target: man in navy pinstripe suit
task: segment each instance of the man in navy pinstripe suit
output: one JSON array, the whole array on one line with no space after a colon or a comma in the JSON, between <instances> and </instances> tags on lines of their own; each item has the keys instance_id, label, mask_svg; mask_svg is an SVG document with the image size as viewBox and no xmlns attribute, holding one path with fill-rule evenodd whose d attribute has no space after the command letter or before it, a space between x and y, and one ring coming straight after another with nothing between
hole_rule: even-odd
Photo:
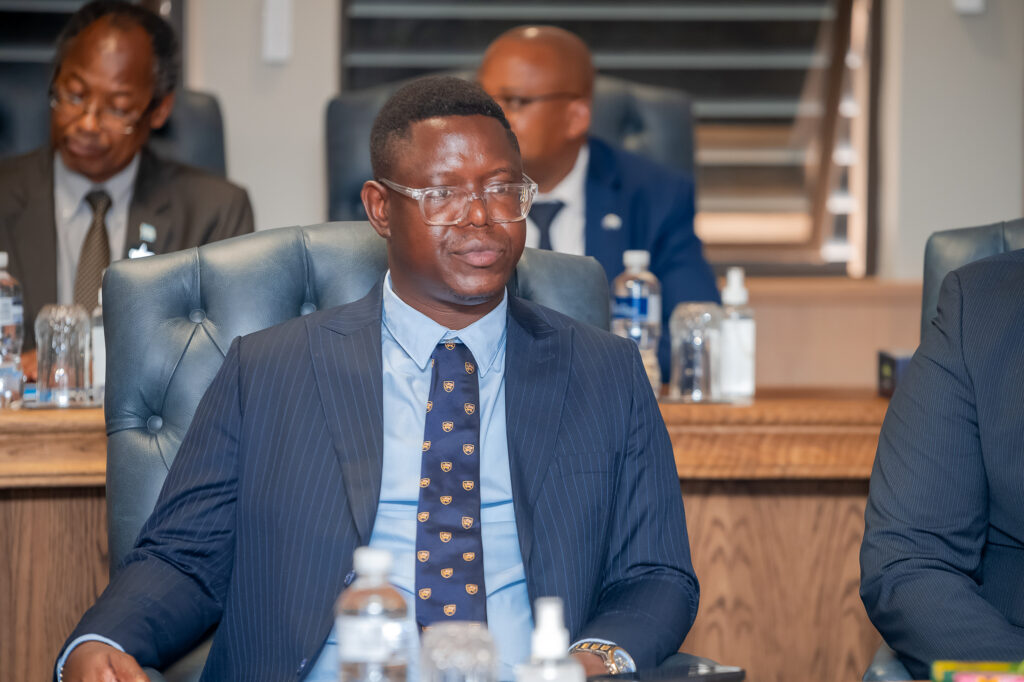
<instances>
[{"instance_id":1,"label":"man in navy pinstripe suit","mask_svg":"<svg viewBox=\"0 0 1024 682\"><path fill-rule=\"evenodd\" d=\"M942 283L937 312L891 402L881 432L871 480L861 557L861 596L871 620L915 679L926 679L933 659L1021 661L1024 651L1024 411L1024 249L974 262L949 274Z\"/></svg>"},{"instance_id":2,"label":"man in navy pinstripe suit","mask_svg":"<svg viewBox=\"0 0 1024 682\"><path fill-rule=\"evenodd\" d=\"M480 507L487 621L498 642L503 680L525 655L533 599L550 594L564 599L568 629L579 643L608 642L623 649L614 665L652 667L677 650L695 617L698 599L671 445L636 349L630 342L507 294L505 286L524 248L524 217L536 188L524 174L515 138L498 106L477 86L455 78L421 79L398 92L380 112L370 138L376 178L362 190L371 224L388 242L389 274L365 298L235 340L196 414L149 521L123 567L73 633L57 668L65 680L138 679L142 666L165 667L216 626L203 680L333 680L337 673L332 603L345 586L355 547L368 544L388 549L396 556L395 583L416 609L414 556L422 440L433 349L463 343L478 364L480 410ZM593 653L575 652L589 672L603 672L607 662Z\"/></svg>"}]
</instances>

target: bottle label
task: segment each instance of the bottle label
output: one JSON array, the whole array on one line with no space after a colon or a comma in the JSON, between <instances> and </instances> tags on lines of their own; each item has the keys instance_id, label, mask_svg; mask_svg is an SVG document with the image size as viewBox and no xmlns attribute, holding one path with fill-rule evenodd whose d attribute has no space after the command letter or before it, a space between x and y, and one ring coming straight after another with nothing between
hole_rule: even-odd
<instances>
[{"instance_id":1,"label":"bottle label","mask_svg":"<svg viewBox=\"0 0 1024 682\"><path fill-rule=\"evenodd\" d=\"M10 297L0 297L0 326L5 326L15 324L15 300Z\"/></svg>"},{"instance_id":2,"label":"bottle label","mask_svg":"<svg viewBox=\"0 0 1024 682\"><path fill-rule=\"evenodd\" d=\"M404 659L407 645L406 628L405 622L382 616L359 615L361 616L342 616L337 619L337 629L339 641L339 660L343 663L349 662L358 663L386 663Z\"/></svg>"},{"instance_id":3,"label":"bottle label","mask_svg":"<svg viewBox=\"0 0 1024 682\"><path fill-rule=\"evenodd\" d=\"M612 317L617 318L626 318L631 319L646 320L648 316L649 305L649 301L648 297L615 297L613 302Z\"/></svg>"},{"instance_id":4,"label":"bottle label","mask_svg":"<svg viewBox=\"0 0 1024 682\"><path fill-rule=\"evenodd\" d=\"M721 322L721 366L720 370L721 390L724 397L753 397L755 389L755 324L753 319L726 319Z\"/></svg>"}]
</instances>

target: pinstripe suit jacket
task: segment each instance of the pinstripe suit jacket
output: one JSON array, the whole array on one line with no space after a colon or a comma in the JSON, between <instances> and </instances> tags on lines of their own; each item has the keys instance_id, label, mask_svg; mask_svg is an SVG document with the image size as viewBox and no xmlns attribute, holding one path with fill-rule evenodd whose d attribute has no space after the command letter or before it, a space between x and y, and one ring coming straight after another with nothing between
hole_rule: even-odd
<instances>
[{"instance_id":1,"label":"pinstripe suit jacket","mask_svg":"<svg viewBox=\"0 0 1024 682\"><path fill-rule=\"evenodd\" d=\"M369 543L380 491L382 458L381 286L359 301L291 321L233 341L222 368L199 405L152 515L120 571L71 636L96 632L120 643L145 666L164 667L190 648L209 628L217 627L203 680L300 680L317 656L332 624L334 601L343 588L355 547ZM571 634L612 639L631 651L639 666L653 666L678 649L696 614L699 590L691 565L683 508L668 436L634 344L514 297L509 304L506 364L506 415L515 512L530 598L554 594L563 598Z\"/></svg>"},{"instance_id":2,"label":"pinstripe suit jacket","mask_svg":"<svg viewBox=\"0 0 1024 682\"><path fill-rule=\"evenodd\" d=\"M1021 660L1024 656L1024 249L973 263L949 274L942 284L938 311L892 401L883 425L871 480L861 558L861 594L871 620L916 679L927 679L931 660Z\"/></svg>"}]
</instances>

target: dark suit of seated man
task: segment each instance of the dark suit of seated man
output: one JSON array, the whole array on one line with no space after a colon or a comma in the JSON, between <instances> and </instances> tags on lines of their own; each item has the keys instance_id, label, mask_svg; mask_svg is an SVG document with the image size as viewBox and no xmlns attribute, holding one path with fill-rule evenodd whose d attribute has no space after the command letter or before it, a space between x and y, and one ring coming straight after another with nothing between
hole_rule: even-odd
<instances>
[{"instance_id":1,"label":"dark suit of seated man","mask_svg":"<svg viewBox=\"0 0 1024 682\"><path fill-rule=\"evenodd\" d=\"M506 285L524 248L524 221L536 186L524 175L517 143L499 106L473 83L445 77L419 80L398 91L380 111L370 137L375 178L361 193L371 224L387 242L389 273L364 299L236 339L197 410L151 517L119 572L68 640L76 646L64 664L64 680L79 682L108 669L138 674L138 665L165 667L216 625L204 680L337 679L332 603L344 588L355 548L367 544L390 550L397 561L393 578L422 627L447 617L486 621L498 641L502 680L528 655L532 600L549 594L563 598L571 636L615 642L641 667L652 667L677 650L697 614L698 595L670 441L634 343L507 294ZM441 400L465 380L478 392L460 399L451 422L430 436ZM451 565L436 557L438 535L447 534L460 549ZM576 652L591 673L605 670L597 654Z\"/></svg>"},{"instance_id":2,"label":"dark suit of seated man","mask_svg":"<svg viewBox=\"0 0 1024 682\"><path fill-rule=\"evenodd\" d=\"M949 274L943 282L937 313L894 396L883 425L871 480L861 558L861 595L872 622L915 679L928 679L931 660L1024 660L1024 381L1024 254L1021 250L975 262Z\"/></svg>"},{"instance_id":3,"label":"dark suit of seated man","mask_svg":"<svg viewBox=\"0 0 1024 682\"><path fill-rule=\"evenodd\" d=\"M104 1L86 4L72 16L58 40L51 94L50 144L28 154L0 161L0 250L9 253L11 273L23 284L26 348L34 347L33 322L41 307L49 303L81 303L89 312L96 306L102 271L112 261L127 257L131 249L162 254L253 231L253 214L245 191L223 179L191 167L160 159L145 147L151 131L162 126L171 112L180 66L177 41L172 28L156 14L134 4ZM34 350L23 357L30 380L35 374Z\"/></svg>"},{"instance_id":4,"label":"dark suit of seated man","mask_svg":"<svg viewBox=\"0 0 1024 682\"><path fill-rule=\"evenodd\" d=\"M604 267L610 281L623 271L623 251L633 249L648 250L651 255L650 269L662 284L662 338L658 354L664 380L668 381L670 366L668 319L679 301L720 301L714 274L704 258L701 241L694 232L695 179L589 136L594 70L589 49L578 36L554 26L522 26L503 33L488 48L476 75L483 88L501 104L519 141L526 173L539 184L538 208L547 203L555 213L532 211L528 224L527 245L595 257Z\"/></svg>"}]
</instances>

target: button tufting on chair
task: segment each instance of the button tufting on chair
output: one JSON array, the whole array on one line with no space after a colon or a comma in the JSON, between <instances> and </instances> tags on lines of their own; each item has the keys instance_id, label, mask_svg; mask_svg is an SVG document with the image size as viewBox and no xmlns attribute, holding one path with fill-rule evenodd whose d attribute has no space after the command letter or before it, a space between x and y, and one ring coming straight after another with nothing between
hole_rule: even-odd
<instances>
[{"instance_id":1,"label":"button tufting on chair","mask_svg":"<svg viewBox=\"0 0 1024 682\"><path fill-rule=\"evenodd\" d=\"M152 433L156 433L161 430L163 425L163 421L161 417L157 415L152 415L147 421L147 426L148 430Z\"/></svg>"},{"instance_id":2,"label":"button tufting on chair","mask_svg":"<svg viewBox=\"0 0 1024 682\"><path fill-rule=\"evenodd\" d=\"M307 315L317 310L316 304L311 302L306 302L301 305L299 312L300 315Z\"/></svg>"},{"instance_id":3,"label":"button tufting on chair","mask_svg":"<svg viewBox=\"0 0 1024 682\"><path fill-rule=\"evenodd\" d=\"M189 316L189 320L197 324L202 323L206 318L206 314L204 310L200 309L195 309L190 312Z\"/></svg>"}]
</instances>

